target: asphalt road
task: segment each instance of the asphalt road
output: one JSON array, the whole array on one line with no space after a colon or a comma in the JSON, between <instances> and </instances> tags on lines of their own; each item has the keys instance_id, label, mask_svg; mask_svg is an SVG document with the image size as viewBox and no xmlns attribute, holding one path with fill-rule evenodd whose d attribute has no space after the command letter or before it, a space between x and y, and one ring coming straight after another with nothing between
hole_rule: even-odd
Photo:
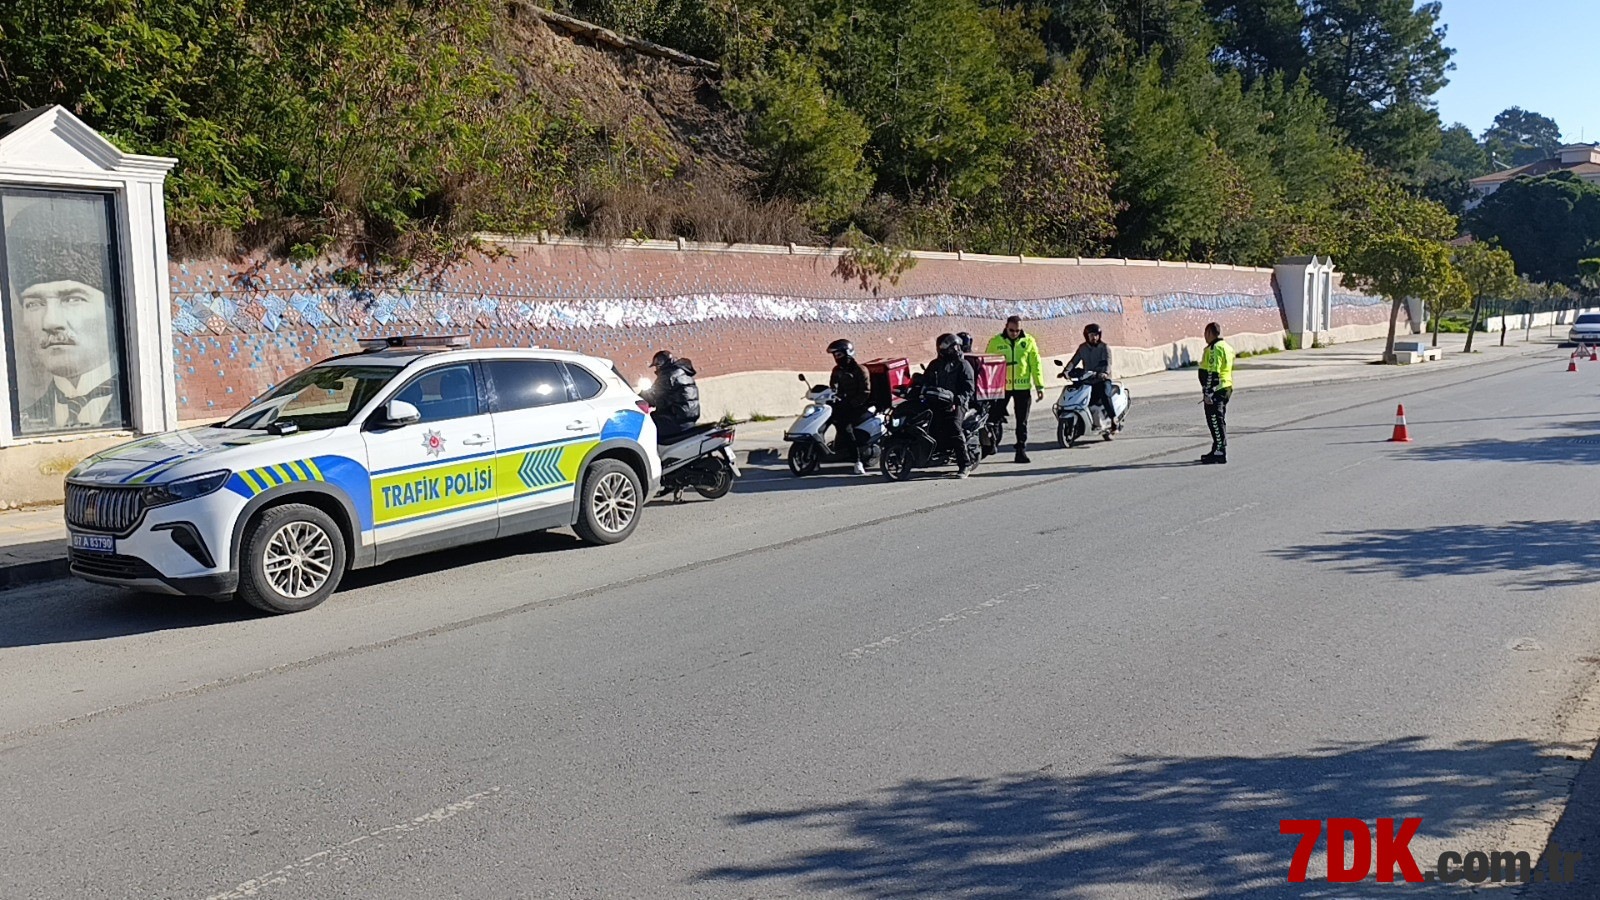
<instances>
[{"instance_id":1,"label":"asphalt road","mask_svg":"<svg viewBox=\"0 0 1600 900\"><path fill-rule=\"evenodd\" d=\"M1540 850L1600 727L1593 694L1600 668L1595 464L1600 463L1600 367L1567 375L1564 351L1541 355L1376 382L1236 394L1230 466L1193 465L1205 442L1196 401L1136 402L1125 438L1066 451L1038 448L1029 468L990 459L966 482L932 476L897 485L836 474L793 480L777 459L754 468L727 499L655 505L628 543L593 550L560 533L422 558L356 576L331 602L305 615L269 618L210 602L134 596L71 582L0 592L0 898L927 897L1365 896L1446 886L1288 884L1295 838L1279 834L1279 819L1421 817L1412 851L1425 870L1443 850ZM1415 443L1387 444L1396 401L1406 403Z\"/></svg>"}]
</instances>

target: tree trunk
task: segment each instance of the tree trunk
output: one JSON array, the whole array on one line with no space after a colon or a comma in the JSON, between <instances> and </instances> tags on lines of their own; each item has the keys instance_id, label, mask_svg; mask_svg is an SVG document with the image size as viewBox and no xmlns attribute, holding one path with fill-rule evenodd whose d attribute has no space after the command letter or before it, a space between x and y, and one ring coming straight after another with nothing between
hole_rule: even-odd
<instances>
[{"instance_id":1,"label":"tree trunk","mask_svg":"<svg viewBox=\"0 0 1600 900\"><path fill-rule=\"evenodd\" d=\"M1438 345L1438 341L1442 316L1442 304L1439 309L1435 311L1433 318L1432 339L1432 346L1436 348Z\"/></svg>"},{"instance_id":2,"label":"tree trunk","mask_svg":"<svg viewBox=\"0 0 1600 900\"><path fill-rule=\"evenodd\" d=\"M1501 323L1500 338L1500 346L1504 348L1507 334L1507 323L1505 305L1502 303L1500 307L1500 319Z\"/></svg>"},{"instance_id":3,"label":"tree trunk","mask_svg":"<svg viewBox=\"0 0 1600 900\"><path fill-rule=\"evenodd\" d=\"M1397 298L1392 301L1392 306L1386 345L1383 361L1386 364L1392 364L1396 362L1394 350L1398 317L1403 301Z\"/></svg>"},{"instance_id":4,"label":"tree trunk","mask_svg":"<svg viewBox=\"0 0 1600 900\"><path fill-rule=\"evenodd\" d=\"M1469 354L1472 350L1476 327L1479 322L1482 298L1479 296L1474 296L1471 319L1463 353L1464 352Z\"/></svg>"}]
</instances>

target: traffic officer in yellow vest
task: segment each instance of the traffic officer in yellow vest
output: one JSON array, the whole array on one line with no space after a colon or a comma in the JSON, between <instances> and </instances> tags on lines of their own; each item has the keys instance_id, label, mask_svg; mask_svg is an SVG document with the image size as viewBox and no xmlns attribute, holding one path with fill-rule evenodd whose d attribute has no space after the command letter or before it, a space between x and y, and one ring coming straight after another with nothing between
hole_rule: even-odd
<instances>
[{"instance_id":1,"label":"traffic officer in yellow vest","mask_svg":"<svg viewBox=\"0 0 1600 900\"><path fill-rule=\"evenodd\" d=\"M1007 398L996 404L995 413L1003 416L1008 401L1014 405L1016 420L1015 463L1026 463L1030 461L1026 451L1028 435L1028 419L1033 401L1044 399L1041 359L1035 339L1023 332L1019 315L1012 315L1006 320L1003 332L992 338L987 347L987 354L1004 356L1007 366Z\"/></svg>"},{"instance_id":2,"label":"traffic officer in yellow vest","mask_svg":"<svg viewBox=\"0 0 1600 900\"><path fill-rule=\"evenodd\" d=\"M1205 325L1204 335L1208 345L1200 361L1199 374L1206 420L1213 442L1212 451L1199 458L1202 464L1223 464L1227 463L1226 408L1232 392L1235 350L1224 341L1217 322Z\"/></svg>"}]
</instances>

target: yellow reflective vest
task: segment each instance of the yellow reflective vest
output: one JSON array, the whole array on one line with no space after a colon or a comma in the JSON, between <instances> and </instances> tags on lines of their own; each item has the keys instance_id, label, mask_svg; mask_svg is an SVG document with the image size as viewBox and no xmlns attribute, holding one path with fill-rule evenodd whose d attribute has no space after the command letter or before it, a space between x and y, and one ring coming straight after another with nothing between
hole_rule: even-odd
<instances>
[{"instance_id":1,"label":"yellow reflective vest","mask_svg":"<svg viewBox=\"0 0 1600 900\"><path fill-rule=\"evenodd\" d=\"M1002 333L992 337L987 347L987 354L1004 356L1007 364L1007 390L1028 390L1043 387L1042 366L1038 347L1033 337L1025 333L1013 340Z\"/></svg>"},{"instance_id":2,"label":"yellow reflective vest","mask_svg":"<svg viewBox=\"0 0 1600 900\"><path fill-rule=\"evenodd\" d=\"M1225 340L1220 339L1207 347L1200 362L1201 373L1211 373L1216 375L1216 389L1231 389L1233 385L1233 369L1236 352Z\"/></svg>"}]
</instances>

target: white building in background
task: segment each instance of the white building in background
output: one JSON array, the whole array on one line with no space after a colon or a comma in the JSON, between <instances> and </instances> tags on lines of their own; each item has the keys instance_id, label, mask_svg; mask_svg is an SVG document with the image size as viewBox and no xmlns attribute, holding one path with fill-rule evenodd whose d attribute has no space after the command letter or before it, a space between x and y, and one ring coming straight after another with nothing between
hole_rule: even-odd
<instances>
[{"instance_id":1,"label":"white building in background","mask_svg":"<svg viewBox=\"0 0 1600 900\"><path fill-rule=\"evenodd\" d=\"M1476 195L1467 205L1469 209L1478 205L1502 185L1519 177L1535 177L1562 171L1571 172L1584 181L1600 185L1600 144L1575 144L1562 147L1555 156L1533 163L1509 169L1472 179L1470 183Z\"/></svg>"}]
</instances>

